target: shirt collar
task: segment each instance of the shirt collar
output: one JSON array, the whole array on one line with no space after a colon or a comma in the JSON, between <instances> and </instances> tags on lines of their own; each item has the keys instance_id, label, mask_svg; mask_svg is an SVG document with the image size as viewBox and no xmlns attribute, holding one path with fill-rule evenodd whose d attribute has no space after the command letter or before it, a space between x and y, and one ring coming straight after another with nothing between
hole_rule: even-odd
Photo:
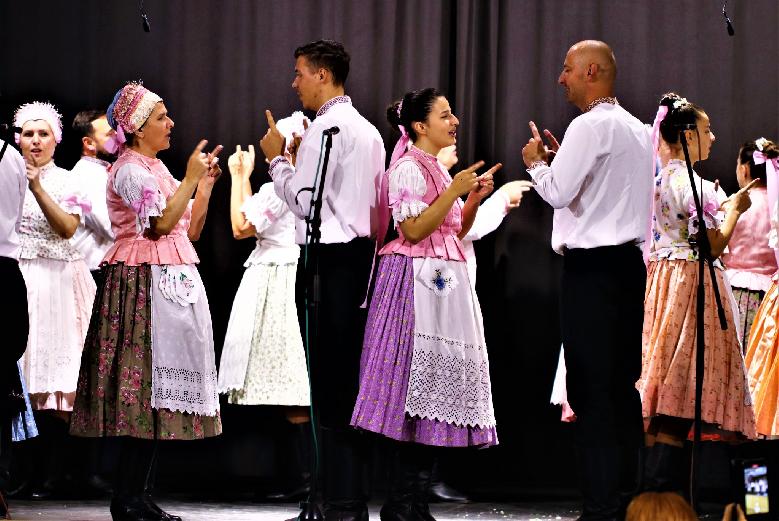
<instances>
[{"instance_id":1,"label":"shirt collar","mask_svg":"<svg viewBox=\"0 0 779 521\"><path fill-rule=\"evenodd\" d=\"M324 104L317 112L316 116L318 117L325 114L327 111L335 105L342 103L347 103L351 105L351 97L344 95L342 96L337 96L331 99Z\"/></svg>"},{"instance_id":2,"label":"shirt collar","mask_svg":"<svg viewBox=\"0 0 779 521\"><path fill-rule=\"evenodd\" d=\"M584 113L588 112L597 106L597 105L605 103L615 105L619 105L618 101L616 97L599 97L590 102L585 109Z\"/></svg>"},{"instance_id":3,"label":"shirt collar","mask_svg":"<svg viewBox=\"0 0 779 521\"><path fill-rule=\"evenodd\" d=\"M87 156L82 156L81 159L90 162L97 164L107 169L110 165L110 163L106 161L99 159L95 157Z\"/></svg>"}]
</instances>

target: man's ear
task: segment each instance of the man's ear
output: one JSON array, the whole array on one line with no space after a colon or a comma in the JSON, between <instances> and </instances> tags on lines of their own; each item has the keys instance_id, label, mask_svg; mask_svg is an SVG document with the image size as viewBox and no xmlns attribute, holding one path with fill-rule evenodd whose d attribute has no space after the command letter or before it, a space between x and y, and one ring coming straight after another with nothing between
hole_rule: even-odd
<instances>
[{"instance_id":1,"label":"man's ear","mask_svg":"<svg viewBox=\"0 0 779 521\"><path fill-rule=\"evenodd\" d=\"M97 147L96 142L92 138L88 136L84 136L82 139L82 151L88 151L91 153L97 153Z\"/></svg>"}]
</instances>

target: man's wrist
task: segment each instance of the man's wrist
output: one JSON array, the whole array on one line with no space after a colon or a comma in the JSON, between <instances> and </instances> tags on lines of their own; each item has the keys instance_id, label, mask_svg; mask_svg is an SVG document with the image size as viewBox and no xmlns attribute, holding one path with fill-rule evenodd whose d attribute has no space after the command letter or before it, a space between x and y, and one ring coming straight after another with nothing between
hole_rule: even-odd
<instances>
[{"instance_id":1,"label":"man's wrist","mask_svg":"<svg viewBox=\"0 0 779 521\"><path fill-rule=\"evenodd\" d=\"M545 160L541 159L537 159L533 161L532 161L526 170L529 173L534 170L538 168L547 167L548 165Z\"/></svg>"}]
</instances>

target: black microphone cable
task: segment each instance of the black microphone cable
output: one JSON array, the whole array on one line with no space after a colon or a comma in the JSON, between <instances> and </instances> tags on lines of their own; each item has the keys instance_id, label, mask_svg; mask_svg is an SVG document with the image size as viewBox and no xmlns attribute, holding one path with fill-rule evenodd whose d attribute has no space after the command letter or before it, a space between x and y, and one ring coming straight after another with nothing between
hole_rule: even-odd
<instances>
[{"instance_id":1,"label":"black microphone cable","mask_svg":"<svg viewBox=\"0 0 779 521\"><path fill-rule=\"evenodd\" d=\"M723 4L722 10L722 14L725 20L728 35L732 37L735 33L734 28L730 19L727 14L726 10L727 2L729 0L725 0Z\"/></svg>"}]
</instances>

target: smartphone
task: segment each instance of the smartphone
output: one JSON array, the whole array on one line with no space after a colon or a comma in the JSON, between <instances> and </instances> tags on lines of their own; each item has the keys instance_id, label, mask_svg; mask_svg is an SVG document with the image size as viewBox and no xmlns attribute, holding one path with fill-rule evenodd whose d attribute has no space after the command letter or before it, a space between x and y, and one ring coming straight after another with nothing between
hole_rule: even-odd
<instances>
[{"instance_id":1,"label":"smartphone","mask_svg":"<svg viewBox=\"0 0 779 521\"><path fill-rule=\"evenodd\" d=\"M768 471L765 459L750 459L746 460L734 460L734 467L735 481L740 491L738 500L742 505L747 518L751 521L759 521L773 519L770 512Z\"/></svg>"}]
</instances>

